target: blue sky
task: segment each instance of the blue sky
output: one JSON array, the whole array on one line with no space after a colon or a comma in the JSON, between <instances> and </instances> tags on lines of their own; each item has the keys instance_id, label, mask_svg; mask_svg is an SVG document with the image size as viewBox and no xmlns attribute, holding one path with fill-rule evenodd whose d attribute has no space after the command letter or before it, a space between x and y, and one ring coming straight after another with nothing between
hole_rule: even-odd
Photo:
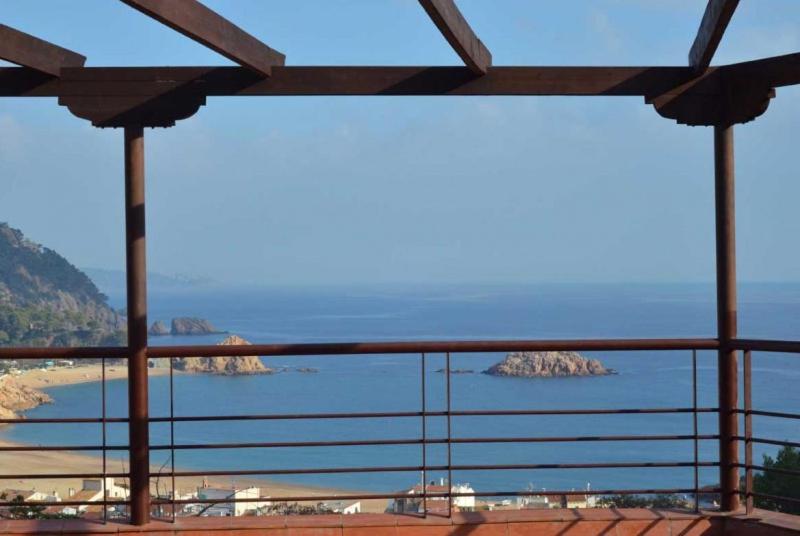
<instances>
[{"instance_id":1,"label":"blue sky","mask_svg":"<svg viewBox=\"0 0 800 536\"><path fill-rule=\"evenodd\" d=\"M149 266L154 271L208 277L224 281L287 285L410 282L522 282L711 281L714 275L712 130L674 125L636 98L339 98L213 98L196 116L171 129L147 131ZM117 269L124 268L122 132L92 128L49 99L0 100L0 217L79 265ZM699 0L574 0L570 2L461 0L459 6L493 54L495 65L683 65L706 2ZM207 4L285 54L289 65L448 65L460 62L415 0L207 0ZM784 87L761 119L736 129L739 274L741 280L800 281L800 219L795 206L800 194L795 163L800 91ZM89 65L222 65L230 62L118 2L106 0L2 0L2 22L85 54ZM714 62L725 63L800 51L800 4L794 0L743 0Z\"/></svg>"}]
</instances>

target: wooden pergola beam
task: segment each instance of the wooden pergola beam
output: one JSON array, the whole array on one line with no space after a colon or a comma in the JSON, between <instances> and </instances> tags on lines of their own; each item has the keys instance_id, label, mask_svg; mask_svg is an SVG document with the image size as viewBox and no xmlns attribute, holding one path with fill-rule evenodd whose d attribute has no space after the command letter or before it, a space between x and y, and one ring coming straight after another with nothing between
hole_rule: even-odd
<instances>
[{"instance_id":1,"label":"wooden pergola beam","mask_svg":"<svg viewBox=\"0 0 800 536\"><path fill-rule=\"evenodd\" d=\"M456 5L453 0L419 0L422 6L437 27L468 68L474 73L480 75L486 74L492 62L491 54L474 32Z\"/></svg>"},{"instance_id":2,"label":"wooden pergola beam","mask_svg":"<svg viewBox=\"0 0 800 536\"><path fill-rule=\"evenodd\" d=\"M43 73L54 76L59 76L62 67L82 67L86 60L84 56L5 25L0 24L0 59L25 67L31 68Z\"/></svg>"},{"instance_id":3,"label":"wooden pergola beam","mask_svg":"<svg viewBox=\"0 0 800 536\"><path fill-rule=\"evenodd\" d=\"M215 51L242 66L252 70L263 76L270 76L274 66L282 66L285 62L285 55L274 50L217 13L196 0L120 0L126 4L171 28Z\"/></svg>"},{"instance_id":4,"label":"wooden pergola beam","mask_svg":"<svg viewBox=\"0 0 800 536\"><path fill-rule=\"evenodd\" d=\"M702 71L708 68L719 45L726 29L739 3L739 0L709 0L695 39L689 54L689 64L698 71Z\"/></svg>"}]
</instances>

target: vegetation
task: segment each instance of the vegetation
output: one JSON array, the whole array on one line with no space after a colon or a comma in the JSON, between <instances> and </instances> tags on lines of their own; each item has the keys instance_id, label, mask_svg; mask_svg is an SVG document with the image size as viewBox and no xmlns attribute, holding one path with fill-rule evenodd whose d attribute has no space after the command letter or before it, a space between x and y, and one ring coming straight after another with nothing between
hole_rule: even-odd
<instances>
[{"instance_id":1,"label":"vegetation","mask_svg":"<svg viewBox=\"0 0 800 536\"><path fill-rule=\"evenodd\" d=\"M598 506L609 508L684 508L688 505L686 499L674 494L660 494L654 496L632 495L615 495L602 497L598 499Z\"/></svg>"},{"instance_id":2,"label":"vegetation","mask_svg":"<svg viewBox=\"0 0 800 536\"><path fill-rule=\"evenodd\" d=\"M798 501L784 501L762 497L754 497L754 505L758 508L794 514L800 514L800 474L790 474L773 471L765 471L754 475L753 484L753 491L757 494L761 494L792 498ZM779 451L774 459L768 455L763 456L763 467L800 473L800 449L786 446Z\"/></svg>"},{"instance_id":3,"label":"vegetation","mask_svg":"<svg viewBox=\"0 0 800 536\"><path fill-rule=\"evenodd\" d=\"M0 501L7 502L16 503L15 505L6 507L5 517L12 519L64 519L78 517L74 515L59 513L50 513L46 512L46 507L42 505L29 504L25 504L23 496L17 495L9 500L8 493L4 492L0 494Z\"/></svg>"},{"instance_id":4,"label":"vegetation","mask_svg":"<svg viewBox=\"0 0 800 536\"><path fill-rule=\"evenodd\" d=\"M106 304L106 298L86 275L54 251L27 240L20 231L0 222L0 345L31 346L83 346L124 344L126 338L122 318Z\"/></svg>"}]
</instances>

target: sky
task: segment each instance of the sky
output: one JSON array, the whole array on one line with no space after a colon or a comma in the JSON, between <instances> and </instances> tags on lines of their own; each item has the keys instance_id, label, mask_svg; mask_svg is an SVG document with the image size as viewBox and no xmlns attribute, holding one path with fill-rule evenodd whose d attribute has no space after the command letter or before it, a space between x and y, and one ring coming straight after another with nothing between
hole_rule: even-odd
<instances>
[{"instance_id":1,"label":"sky","mask_svg":"<svg viewBox=\"0 0 800 536\"><path fill-rule=\"evenodd\" d=\"M146 131L148 269L230 282L275 285L333 285L405 283L702 282L714 279L713 133L710 128L681 126L662 118L640 98L471 97L265 98L212 98L196 115L172 128ZM0 99L0 218L81 266L124 270L123 151L121 130L95 129L49 99ZM518 0L460 0L457 4L492 54L495 65L684 65L704 8L705 0L573 0L565 2ZM288 57L286 65L457 65L461 63L415 0L209 0L205 3ZM740 281L800 281L799 189L796 161L800 90L781 87L764 117L736 128L738 261ZM112 0L2 0L2 22L88 56L87 65L227 65L231 62L120 3ZM742 0L714 61L722 64L800 51L800 3L795 0Z\"/></svg>"}]
</instances>

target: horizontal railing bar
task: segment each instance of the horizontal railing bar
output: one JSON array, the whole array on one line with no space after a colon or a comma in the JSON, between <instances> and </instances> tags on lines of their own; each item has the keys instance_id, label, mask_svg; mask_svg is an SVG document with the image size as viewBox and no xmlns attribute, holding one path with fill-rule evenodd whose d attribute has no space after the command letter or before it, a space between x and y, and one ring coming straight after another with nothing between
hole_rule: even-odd
<instances>
[{"instance_id":1,"label":"horizontal railing bar","mask_svg":"<svg viewBox=\"0 0 800 536\"><path fill-rule=\"evenodd\" d=\"M592 469L615 468L663 468L694 467L696 462L621 462L599 463L578 463L556 464L516 464L494 465L451 465L452 471L493 470L541 469ZM715 467L719 466L719 462L698 462L697 467Z\"/></svg>"},{"instance_id":2,"label":"horizontal railing bar","mask_svg":"<svg viewBox=\"0 0 800 536\"><path fill-rule=\"evenodd\" d=\"M595 436L535 437L484 438L451 438L450 443L514 443L559 442L628 441L657 441L680 440L693 440L696 438L700 440L706 440L719 439L719 435L612 435L607 436ZM439 442L446 442L446 439Z\"/></svg>"},{"instance_id":3,"label":"horizontal railing bar","mask_svg":"<svg viewBox=\"0 0 800 536\"><path fill-rule=\"evenodd\" d=\"M175 477L177 478L186 477L212 476L217 477L221 476L274 475L313 474L367 473L400 472L418 472L423 470L423 466L389 466L383 467L378 466L374 467L354 467L332 468L292 469L264 469L240 470L183 471L154 473L150 474L151 478L159 477ZM447 466L426 466L425 468L431 470L446 470Z\"/></svg>"},{"instance_id":4,"label":"horizontal railing bar","mask_svg":"<svg viewBox=\"0 0 800 536\"><path fill-rule=\"evenodd\" d=\"M742 409L736 411L744 415L751 414L749 415L772 417L778 418L795 419L800 419L800 414L779 412L772 411L756 410L751 410L747 411Z\"/></svg>"},{"instance_id":5,"label":"horizontal railing bar","mask_svg":"<svg viewBox=\"0 0 800 536\"><path fill-rule=\"evenodd\" d=\"M751 469L759 471L779 473L794 476L800 476L800 470L792 470L775 467L768 467L761 465L757 465L753 464L749 465L745 464L737 464L738 467L746 469L750 468Z\"/></svg>"},{"instance_id":6,"label":"horizontal railing bar","mask_svg":"<svg viewBox=\"0 0 800 536\"><path fill-rule=\"evenodd\" d=\"M128 347L10 347L4 347L0 349L0 359L17 360L58 359L97 359L105 357L108 358L127 358L129 354Z\"/></svg>"},{"instance_id":7,"label":"horizontal railing bar","mask_svg":"<svg viewBox=\"0 0 800 536\"><path fill-rule=\"evenodd\" d=\"M605 495L646 495L669 494L694 493L694 488L674 488L670 489L616 489L569 491L554 490L542 491L501 491L466 493L428 493L424 495L429 499L446 499L450 497L480 497L565 495L569 496L582 495L594 496ZM215 504L261 502L267 501L276 502L300 502L337 500L341 501L356 500L387 499L410 498L409 493L396 493L392 494L366 494L320 495L253 498L199 499L152 499L151 504ZM703 491L709 493L720 493L718 487ZM422 494L417 494L410 497L422 497Z\"/></svg>"},{"instance_id":8,"label":"horizontal railing bar","mask_svg":"<svg viewBox=\"0 0 800 536\"><path fill-rule=\"evenodd\" d=\"M457 443L527 443L550 442L596 442L631 441L664 441L695 440L695 435L611 435L609 436L577 436L555 437L551 436L535 437L507 437L451 438L428 438L390 439L335 441L279 442L252 442L230 443L190 444L174 444L152 445L149 450L195 450L261 448L327 447L352 446L405 445L438 444ZM718 439L719 435L697 435L698 440L709 440Z\"/></svg>"},{"instance_id":9,"label":"horizontal railing bar","mask_svg":"<svg viewBox=\"0 0 800 536\"><path fill-rule=\"evenodd\" d=\"M795 442L776 440L764 438L755 437L751 437L749 441L754 443L767 444L779 446L784 446L791 447L800 448L800 442ZM748 439L743 436L734 436L733 440L734 439L740 441L748 441Z\"/></svg>"},{"instance_id":10,"label":"horizontal railing bar","mask_svg":"<svg viewBox=\"0 0 800 536\"><path fill-rule=\"evenodd\" d=\"M357 446L403 445L422 445L423 439L386 439L384 440L364 440L342 441L318 441L296 442L256 442L234 443L190 444L176 444L172 445L168 444L150 446L150 450L156 451L163 450L197 450L253 448L280 448ZM426 441L427 444L435 444L444 442L447 440L435 440L431 439Z\"/></svg>"},{"instance_id":11,"label":"horizontal railing bar","mask_svg":"<svg viewBox=\"0 0 800 536\"><path fill-rule=\"evenodd\" d=\"M800 341L772 340L746 339L735 339L730 342L731 347L735 349L757 351L786 353L800 353Z\"/></svg>"},{"instance_id":12,"label":"horizontal railing bar","mask_svg":"<svg viewBox=\"0 0 800 536\"><path fill-rule=\"evenodd\" d=\"M200 416L156 417L150 418L150 422L164 423L169 422L195 422L218 421L259 420L348 419L384 418L441 417L448 416L446 411L412 411L408 412L383 412L333 413L278 414L219 415L215 416ZM451 417L474 416L571 415L660 414L679 413L693 413L695 408L625 408L621 409L582 409L552 410L548 409L538 410L463 410L450 412ZM697 413L709 413L718 412L718 407L697 408Z\"/></svg>"},{"instance_id":13,"label":"horizontal railing bar","mask_svg":"<svg viewBox=\"0 0 800 536\"><path fill-rule=\"evenodd\" d=\"M35 473L33 474L0 474L0 480L10 480L14 479L18 480L39 479L74 479L78 478L85 479L99 479L104 477L121 478L128 478L130 473L71 473L49 474Z\"/></svg>"},{"instance_id":14,"label":"horizontal railing bar","mask_svg":"<svg viewBox=\"0 0 800 536\"><path fill-rule=\"evenodd\" d=\"M0 501L0 507L23 507L74 506L86 506L99 505L103 506L120 505L128 505L130 501L97 500L99 501L68 501L38 501L18 502Z\"/></svg>"},{"instance_id":15,"label":"horizontal railing bar","mask_svg":"<svg viewBox=\"0 0 800 536\"><path fill-rule=\"evenodd\" d=\"M0 446L0 452L25 452L48 451L92 451L113 450L115 451L128 450L129 446L115 445L106 446L98 445L57 445L53 446L33 445L16 445L12 446Z\"/></svg>"},{"instance_id":16,"label":"horizontal railing bar","mask_svg":"<svg viewBox=\"0 0 800 536\"><path fill-rule=\"evenodd\" d=\"M419 465L415 466L391 466L357 467L296 469L252 470L191 471L185 471L150 473L150 477L171 477L228 476L267 475L316 474L360 473L400 472L443 471L448 469L447 465ZM590 469L613 468L661 468L694 467L694 462L612 462L608 463L543 464L484 465L453 465L449 468L454 471L499 470L544 469ZM699 462L698 467L712 467L719 466L719 462Z\"/></svg>"},{"instance_id":17,"label":"horizontal railing bar","mask_svg":"<svg viewBox=\"0 0 800 536\"><path fill-rule=\"evenodd\" d=\"M561 350L582 351L615 351L719 349L718 339L696 338L698 339L613 339L557 340L421 341L275 344L234 345L228 346L209 345L198 346L149 346L147 352L148 357L158 358L234 356L247 355L280 356L386 354L454 353L529 351L557 351Z\"/></svg>"},{"instance_id":18,"label":"horizontal railing bar","mask_svg":"<svg viewBox=\"0 0 800 536\"><path fill-rule=\"evenodd\" d=\"M305 414L259 414L237 415L199 416L157 417L150 418L150 422L194 422L217 421L258 420L292 420L315 419L350 419L373 418L397 418L431 416L445 416L447 412L425 412L413 411L411 412L382 412L368 413L364 412L352 413L327 413Z\"/></svg>"},{"instance_id":19,"label":"horizontal railing bar","mask_svg":"<svg viewBox=\"0 0 800 536\"><path fill-rule=\"evenodd\" d=\"M101 418L18 418L14 419L0 419L0 424L69 424L80 423L101 424L104 420ZM125 418L106 418L105 423L127 423L129 419Z\"/></svg>"},{"instance_id":20,"label":"horizontal railing bar","mask_svg":"<svg viewBox=\"0 0 800 536\"><path fill-rule=\"evenodd\" d=\"M758 498L764 498L778 501L782 501L800 503L800 498L796 498L767 494L755 492L746 493L746 495Z\"/></svg>"}]
</instances>

